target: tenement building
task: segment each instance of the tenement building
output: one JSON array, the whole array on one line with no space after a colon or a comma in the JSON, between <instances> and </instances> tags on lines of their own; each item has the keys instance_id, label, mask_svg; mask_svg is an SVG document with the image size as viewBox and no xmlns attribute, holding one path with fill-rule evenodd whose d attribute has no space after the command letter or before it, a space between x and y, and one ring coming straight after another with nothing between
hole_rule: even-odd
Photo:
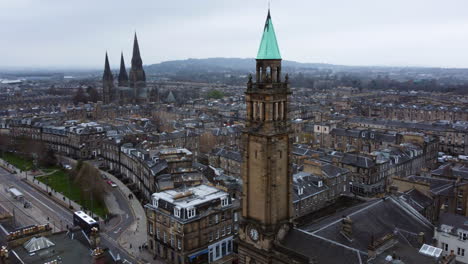
<instances>
[{"instance_id":1,"label":"tenement building","mask_svg":"<svg viewBox=\"0 0 468 264\"><path fill-rule=\"evenodd\" d=\"M224 191L208 185L200 185L187 188L181 188L154 193L150 204L146 205L147 211L149 248L156 255L162 258L168 263L211 263L221 261L225 263L232 261L234 248L233 238L237 232L240 219L239 211L239 202Z\"/></svg>"}]
</instances>

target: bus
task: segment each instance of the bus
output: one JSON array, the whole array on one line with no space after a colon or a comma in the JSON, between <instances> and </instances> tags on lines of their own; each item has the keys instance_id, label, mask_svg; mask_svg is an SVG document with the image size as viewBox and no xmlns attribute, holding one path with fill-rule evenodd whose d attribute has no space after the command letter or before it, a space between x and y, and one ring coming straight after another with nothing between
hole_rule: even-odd
<instances>
[{"instance_id":1,"label":"bus","mask_svg":"<svg viewBox=\"0 0 468 264\"><path fill-rule=\"evenodd\" d=\"M92 228L95 227L99 229L99 223L91 217L84 212L82 211L75 211L73 215L73 222L74 226L79 226L86 234L90 233Z\"/></svg>"},{"instance_id":2,"label":"bus","mask_svg":"<svg viewBox=\"0 0 468 264\"><path fill-rule=\"evenodd\" d=\"M23 201L24 197L24 195L16 188L11 186L8 190L14 199L18 200Z\"/></svg>"}]
</instances>

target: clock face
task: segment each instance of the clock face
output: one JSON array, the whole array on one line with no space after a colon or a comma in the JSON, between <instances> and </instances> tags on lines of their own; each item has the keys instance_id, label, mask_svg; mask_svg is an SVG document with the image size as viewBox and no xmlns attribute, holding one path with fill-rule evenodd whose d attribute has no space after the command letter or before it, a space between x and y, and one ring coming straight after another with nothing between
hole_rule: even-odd
<instances>
[{"instance_id":1,"label":"clock face","mask_svg":"<svg viewBox=\"0 0 468 264\"><path fill-rule=\"evenodd\" d=\"M259 235L258 231L254 228L251 228L249 232L250 237L252 240L257 241L259 239Z\"/></svg>"}]
</instances>

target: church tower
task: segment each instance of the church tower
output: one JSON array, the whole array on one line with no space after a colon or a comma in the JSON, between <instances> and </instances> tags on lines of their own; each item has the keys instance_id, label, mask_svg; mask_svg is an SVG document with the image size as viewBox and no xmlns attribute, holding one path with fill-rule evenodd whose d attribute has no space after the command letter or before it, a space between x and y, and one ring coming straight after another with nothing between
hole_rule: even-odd
<instances>
[{"instance_id":1,"label":"church tower","mask_svg":"<svg viewBox=\"0 0 468 264\"><path fill-rule=\"evenodd\" d=\"M136 103L143 103L147 102L146 78L141 57L136 33L135 34L134 39L133 54L131 62L131 68L129 76L129 86L133 89L134 101Z\"/></svg>"},{"instance_id":2,"label":"church tower","mask_svg":"<svg viewBox=\"0 0 468 264\"><path fill-rule=\"evenodd\" d=\"M104 104L108 104L112 102L114 90L114 84L113 75L110 68L107 51L106 53L105 58L105 67L102 80L103 90L103 98Z\"/></svg>"},{"instance_id":3,"label":"church tower","mask_svg":"<svg viewBox=\"0 0 468 264\"><path fill-rule=\"evenodd\" d=\"M256 60L256 71L255 82L250 75L245 93L246 107L246 126L242 136L242 153L243 157L242 172L243 186L242 209L242 222L239 232L239 259L241 264L262 263L292 263L286 256L275 249L277 243L289 230L293 214L292 201L292 181L291 160L289 154L291 150L290 127L288 116L288 97L291 93L289 87L287 75L282 81L281 66L281 58L269 10Z\"/></svg>"}]
</instances>

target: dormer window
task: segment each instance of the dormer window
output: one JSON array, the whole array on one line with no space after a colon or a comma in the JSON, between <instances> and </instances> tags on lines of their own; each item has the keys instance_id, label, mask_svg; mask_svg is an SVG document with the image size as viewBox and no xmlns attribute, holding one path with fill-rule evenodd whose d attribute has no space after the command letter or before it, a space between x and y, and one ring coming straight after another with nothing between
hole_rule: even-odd
<instances>
[{"instance_id":1,"label":"dormer window","mask_svg":"<svg viewBox=\"0 0 468 264\"><path fill-rule=\"evenodd\" d=\"M323 186L323 182L322 181L318 181L318 187L322 187Z\"/></svg>"},{"instance_id":2,"label":"dormer window","mask_svg":"<svg viewBox=\"0 0 468 264\"><path fill-rule=\"evenodd\" d=\"M182 208L178 207L174 207L174 216L178 217L179 218L180 218L180 214L181 210L180 209Z\"/></svg>"},{"instance_id":3,"label":"dormer window","mask_svg":"<svg viewBox=\"0 0 468 264\"><path fill-rule=\"evenodd\" d=\"M221 204L224 208L224 206L228 206L229 204L229 200L228 196L224 196L226 197L222 197L221 200Z\"/></svg>"},{"instance_id":4,"label":"dormer window","mask_svg":"<svg viewBox=\"0 0 468 264\"><path fill-rule=\"evenodd\" d=\"M187 208L186 210L187 214L187 218L189 219L194 217L196 216L196 212L195 208Z\"/></svg>"},{"instance_id":5,"label":"dormer window","mask_svg":"<svg viewBox=\"0 0 468 264\"><path fill-rule=\"evenodd\" d=\"M158 208L159 199L157 198L153 198L153 206L156 208Z\"/></svg>"},{"instance_id":6,"label":"dormer window","mask_svg":"<svg viewBox=\"0 0 468 264\"><path fill-rule=\"evenodd\" d=\"M301 187L299 188L298 189L298 195L302 195L303 193L303 188Z\"/></svg>"}]
</instances>

